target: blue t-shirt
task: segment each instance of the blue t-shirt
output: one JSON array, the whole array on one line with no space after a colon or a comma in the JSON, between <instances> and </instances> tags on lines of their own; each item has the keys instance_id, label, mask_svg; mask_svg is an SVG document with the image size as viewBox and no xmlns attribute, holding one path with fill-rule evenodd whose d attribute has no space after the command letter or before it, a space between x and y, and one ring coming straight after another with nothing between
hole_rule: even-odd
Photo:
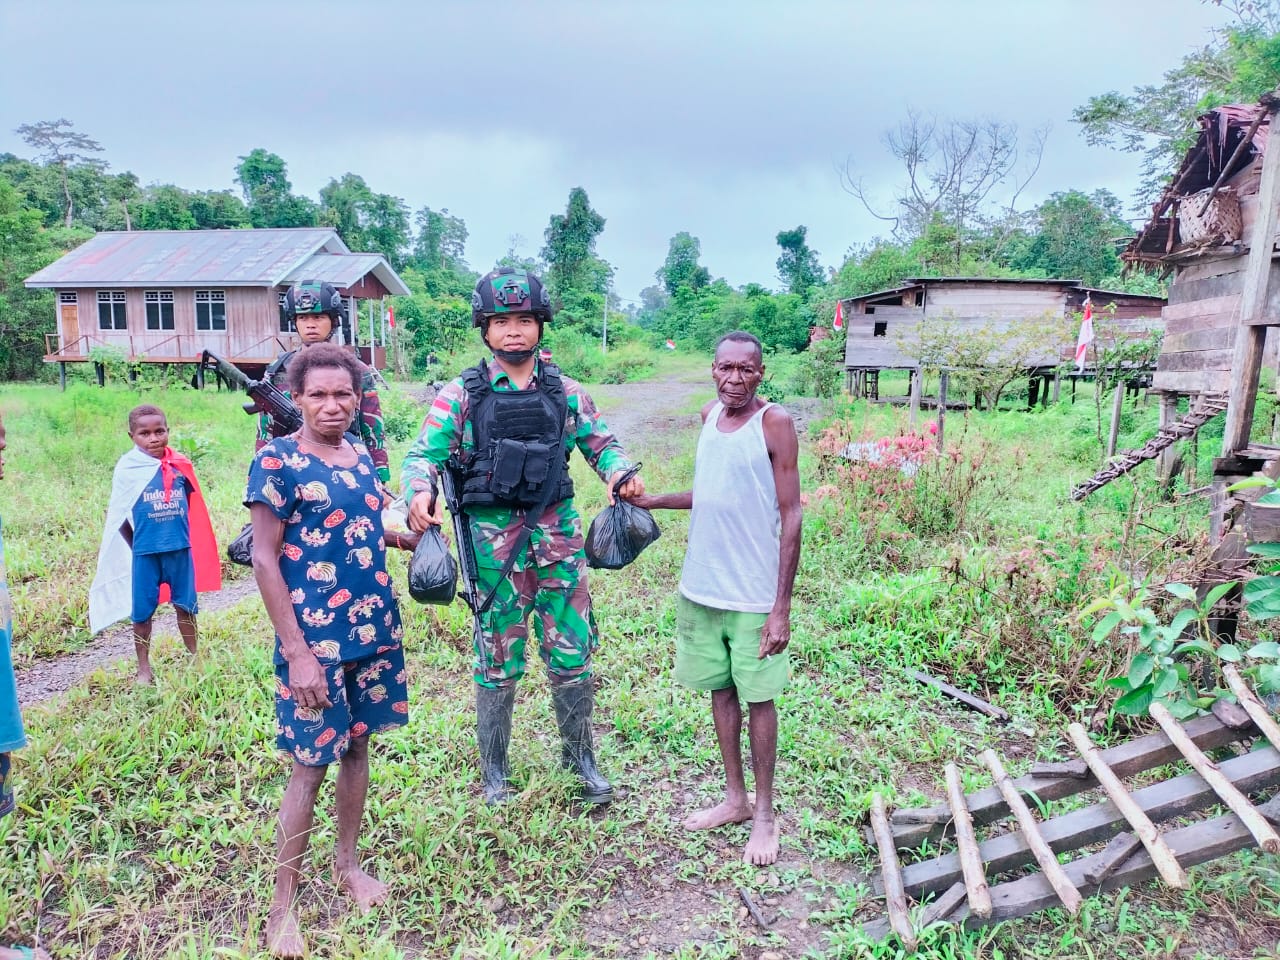
<instances>
[{"instance_id":1,"label":"blue t-shirt","mask_svg":"<svg viewBox=\"0 0 1280 960\"><path fill-rule=\"evenodd\" d=\"M159 553L188 548L190 543L186 479L179 473L174 473L169 499L165 501L162 472L159 468L135 503L132 511L133 541L132 551L136 555Z\"/></svg>"},{"instance_id":2,"label":"blue t-shirt","mask_svg":"<svg viewBox=\"0 0 1280 960\"><path fill-rule=\"evenodd\" d=\"M396 596L386 569L380 495L373 463L364 444L353 444L360 458L352 468L332 467L304 453L290 436L273 439L257 453L249 471L244 504L264 503L285 524L280 569L305 640L322 663L351 662L400 647L403 631ZM284 663L277 634L275 663Z\"/></svg>"}]
</instances>

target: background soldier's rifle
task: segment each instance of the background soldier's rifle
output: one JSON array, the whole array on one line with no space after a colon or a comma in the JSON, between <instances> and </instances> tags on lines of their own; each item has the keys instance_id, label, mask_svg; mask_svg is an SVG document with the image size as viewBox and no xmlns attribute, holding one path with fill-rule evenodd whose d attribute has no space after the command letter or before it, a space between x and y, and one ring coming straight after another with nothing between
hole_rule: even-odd
<instances>
[{"instance_id":1,"label":"background soldier's rifle","mask_svg":"<svg viewBox=\"0 0 1280 960\"><path fill-rule=\"evenodd\" d=\"M292 400L267 380L256 380L249 377L237 367L208 350L202 353L201 365L206 367L212 364L220 375L229 382L245 390L252 401L244 404L245 412L250 415L266 413L271 420L272 432L278 435L289 435L301 429L303 422L301 411Z\"/></svg>"}]
</instances>

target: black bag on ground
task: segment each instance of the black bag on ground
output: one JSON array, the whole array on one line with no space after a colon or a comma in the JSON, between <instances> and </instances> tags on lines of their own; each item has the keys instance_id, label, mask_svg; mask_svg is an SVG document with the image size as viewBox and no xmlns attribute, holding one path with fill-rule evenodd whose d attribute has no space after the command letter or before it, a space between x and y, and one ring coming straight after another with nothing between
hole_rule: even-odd
<instances>
[{"instance_id":1,"label":"black bag on ground","mask_svg":"<svg viewBox=\"0 0 1280 960\"><path fill-rule=\"evenodd\" d=\"M439 528L431 525L423 534L410 559L408 579L409 592L413 599L422 604L449 604L456 595L458 574L456 562Z\"/></svg>"},{"instance_id":2,"label":"black bag on ground","mask_svg":"<svg viewBox=\"0 0 1280 960\"><path fill-rule=\"evenodd\" d=\"M592 568L621 569L635 560L645 548L659 538L660 530L653 516L648 510L620 499L617 495L617 490L639 471L641 464L637 463L613 484L614 503L603 510L591 522L586 539L585 548L588 566Z\"/></svg>"},{"instance_id":3,"label":"black bag on ground","mask_svg":"<svg viewBox=\"0 0 1280 960\"><path fill-rule=\"evenodd\" d=\"M238 535L226 548L226 555L231 562L239 565L252 566L253 538L253 528L251 523L246 523Z\"/></svg>"}]
</instances>

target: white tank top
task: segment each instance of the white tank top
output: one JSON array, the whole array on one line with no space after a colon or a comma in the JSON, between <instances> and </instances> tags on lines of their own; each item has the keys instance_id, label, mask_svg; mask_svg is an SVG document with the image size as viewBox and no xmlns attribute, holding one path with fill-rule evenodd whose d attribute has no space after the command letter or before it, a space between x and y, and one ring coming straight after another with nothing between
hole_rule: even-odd
<instances>
[{"instance_id":1,"label":"white tank top","mask_svg":"<svg viewBox=\"0 0 1280 960\"><path fill-rule=\"evenodd\" d=\"M775 603L780 556L780 514L773 471L763 430L763 416L772 403L766 403L749 421L730 434L717 428L723 406L718 401L706 417L697 445L692 509L687 548L680 586L681 593L694 602L717 609L755 613L769 613Z\"/></svg>"}]
</instances>

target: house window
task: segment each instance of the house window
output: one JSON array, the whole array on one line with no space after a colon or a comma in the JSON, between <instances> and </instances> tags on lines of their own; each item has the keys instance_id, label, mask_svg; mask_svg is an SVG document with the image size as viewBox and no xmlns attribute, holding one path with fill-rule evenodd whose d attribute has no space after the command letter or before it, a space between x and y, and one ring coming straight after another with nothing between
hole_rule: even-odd
<instances>
[{"instance_id":1,"label":"house window","mask_svg":"<svg viewBox=\"0 0 1280 960\"><path fill-rule=\"evenodd\" d=\"M865 314L870 315L875 313L875 306L865 306Z\"/></svg>"},{"instance_id":2,"label":"house window","mask_svg":"<svg viewBox=\"0 0 1280 960\"><path fill-rule=\"evenodd\" d=\"M174 295L172 291L144 291L144 298L146 317L146 329L150 331L174 330Z\"/></svg>"},{"instance_id":3,"label":"house window","mask_svg":"<svg viewBox=\"0 0 1280 960\"><path fill-rule=\"evenodd\" d=\"M226 315L225 292L221 290L195 290L196 326L197 331L226 331Z\"/></svg>"},{"instance_id":4,"label":"house window","mask_svg":"<svg viewBox=\"0 0 1280 960\"><path fill-rule=\"evenodd\" d=\"M73 305L78 303L78 294L74 291L69 292L59 292L59 304L69 304Z\"/></svg>"},{"instance_id":5,"label":"house window","mask_svg":"<svg viewBox=\"0 0 1280 960\"><path fill-rule=\"evenodd\" d=\"M887 334L887 322L883 321L873 322L873 337L885 337Z\"/></svg>"},{"instance_id":6,"label":"house window","mask_svg":"<svg viewBox=\"0 0 1280 960\"><path fill-rule=\"evenodd\" d=\"M99 326L99 330L127 330L126 307L126 295L124 291L99 291L97 295Z\"/></svg>"},{"instance_id":7,"label":"house window","mask_svg":"<svg viewBox=\"0 0 1280 960\"><path fill-rule=\"evenodd\" d=\"M292 325L285 312L286 299L287 293L283 292L278 294L279 316L279 328L280 332L288 333L293 331Z\"/></svg>"}]
</instances>

